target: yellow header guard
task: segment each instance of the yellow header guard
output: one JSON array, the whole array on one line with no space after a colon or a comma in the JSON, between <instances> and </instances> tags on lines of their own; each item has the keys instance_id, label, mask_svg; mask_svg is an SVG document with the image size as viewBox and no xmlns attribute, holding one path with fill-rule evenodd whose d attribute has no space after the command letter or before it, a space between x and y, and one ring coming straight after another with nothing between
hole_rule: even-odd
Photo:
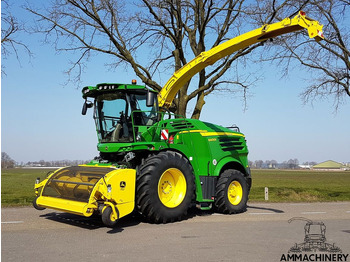
<instances>
[{"instance_id":1,"label":"yellow header guard","mask_svg":"<svg viewBox=\"0 0 350 262\"><path fill-rule=\"evenodd\" d=\"M231 39L207 51L203 52L191 61L175 72L171 78L169 79L160 92L158 96L159 106L165 108L169 108L179 89L185 84L197 73L206 67L213 64L220 59L231 54L236 51L243 49L253 44L288 33L297 31L306 28L310 38L315 38L316 42L324 39L322 28L324 27L317 21L307 17L303 11L300 11L293 19L287 18L279 22L265 25L260 28L250 31L244 34Z\"/></svg>"}]
</instances>

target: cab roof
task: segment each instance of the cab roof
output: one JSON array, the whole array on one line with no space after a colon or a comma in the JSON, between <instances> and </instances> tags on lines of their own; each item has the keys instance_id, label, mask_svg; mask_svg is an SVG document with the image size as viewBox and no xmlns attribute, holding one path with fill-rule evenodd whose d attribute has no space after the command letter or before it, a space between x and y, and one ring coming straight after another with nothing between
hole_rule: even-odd
<instances>
[{"instance_id":1,"label":"cab roof","mask_svg":"<svg viewBox=\"0 0 350 262\"><path fill-rule=\"evenodd\" d=\"M149 90L147 87L139 85L134 84L130 84L110 83L101 83L94 86L87 86L82 89L82 92L83 98L91 97L95 97L99 94L106 92L110 92L116 90L141 90L154 92L153 90Z\"/></svg>"}]
</instances>

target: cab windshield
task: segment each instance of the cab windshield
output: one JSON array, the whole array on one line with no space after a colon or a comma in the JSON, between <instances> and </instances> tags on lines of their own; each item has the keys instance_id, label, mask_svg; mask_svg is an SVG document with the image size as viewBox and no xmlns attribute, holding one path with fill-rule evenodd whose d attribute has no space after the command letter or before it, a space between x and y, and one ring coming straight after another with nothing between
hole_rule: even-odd
<instances>
[{"instance_id":1,"label":"cab windshield","mask_svg":"<svg viewBox=\"0 0 350 262\"><path fill-rule=\"evenodd\" d=\"M95 109L94 116L99 137L100 142L130 142L134 141L135 135L138 126L151 126L158 120L157 116L158 108L155 100L152 107L147 107L146 103L147 95L147 91L142 91L130 93L124 92L102 94L95 99Z\"/></svg>"}]
</instances>

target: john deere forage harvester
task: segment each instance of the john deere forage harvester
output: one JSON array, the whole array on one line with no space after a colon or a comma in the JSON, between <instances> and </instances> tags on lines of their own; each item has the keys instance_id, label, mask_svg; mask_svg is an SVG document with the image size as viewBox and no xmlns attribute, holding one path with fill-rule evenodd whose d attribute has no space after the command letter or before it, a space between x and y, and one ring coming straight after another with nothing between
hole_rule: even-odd
<instances>
[{"instance_id":1,"label":"john deere forage harvester","mask_svg":"<svg viewBox=\"0 0 350 262\"><path fill-rule=\"evenodd\" d=\"M249 192L252 182L247 157L248 151L244 135L236 128L232 129L192 119L174 117L168 110L178 90L198 72L222 58L248 46L283 34L307 28L310 37L320 41L323 37L321 25L301 12L292 19L287 18L277 23L267 25L234 38L208 51L202 53L175 73L158 94L144 86L129 84L106 83L84 87L82 91L85 101L82 114L85 114L88 108L93 107L98 140L98 148L100 156L87 165L63 168L56 171L41 182L37 181L35 185L36 198L33 204L37 209L50 208L89 217L94 213L101 213L104 224L113 227L118 219L129 214L135 209L151 222L160 223L172 222L183 218L193 203L204 210L213 207L219 212L231 214L245 211Z\"/></svg>"}]
</instances>

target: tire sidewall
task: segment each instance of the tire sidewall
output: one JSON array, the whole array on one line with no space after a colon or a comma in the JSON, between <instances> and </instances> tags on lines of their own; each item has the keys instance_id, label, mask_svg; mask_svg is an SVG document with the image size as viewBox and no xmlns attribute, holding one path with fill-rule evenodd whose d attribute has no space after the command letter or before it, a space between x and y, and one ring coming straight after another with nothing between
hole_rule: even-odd
<instances>
[{"instance_id":1,"label":"tire sidewall","mask_svg":"<svg viewBox=\"0 0 350 262\"><path fill-rule=\"evenodd\" d=\"M223 174L227 180L226 179L224 190L219 194L223 194L223 199L227 211L224 213L230 213L228 214L236 213L240 213L246 211L249 190L248 189L248 185L246 180L244 176L240 171L234 170L228 170L223 173ZM240 202L236 205L233 205L230 201L228 197L228 191L230 184L234 181L235 181L239 182L242 188L242 198Z\"/></svg>"},{"instance_id":2,"label":"tire sidewall","mask_svg":"<svg viewBox=\"0 0 350 262\"><path fill-rule=\"evenodd\" d=\"M162 161L159 167L155 170L154 174L154 178L151 185L154 195L153 199L155 200L155 205L159 206L160 211L166 216L179 216L187 210L188 205L191 200L191 191L194 191L192 186L193 182L193 175L190 169L186 166L185 161L180 161L184 159L175 159L171 158L170 161ZM186 181L186 193L184 198L181 203L177 206L173 208L166 207L161 201L159 197L158 190L158 186L160 179L164 172L171 168L176 168L182 172Z\"/></svg>"},{"instance_id":3,"label":"tire sidewall","mask_svg":"<svg viewBox=\"0 0 350 262\"><path fill-rule=\"evenodd\" d=\"M153 163L152 167L144 171L149 178L148 183L148 208L145 215L152 221L165 223L165 222L181 220L187 213L187 211L191 203L194 198L195 192L193 169L188 160L178 153L171 151L163 151L158 154L153 156L146 160L146 162ZM186 192L183 200L178 206L171 208L164 205L161 201L158 192L158 188L159 182L164 172L171 168L175 168L181 171L186 181ZM150 218L148 214L152 214ZM148 209L154 209L151 211Z\"/></svg>"},{"instance_id":4,"label":"tire sidewall","mask_svg":"<svg viewBox=\"0 0 350 262\"><path fill-rule=\"evenodd\" d=\"M39 197L35 197L35 198L32 203L34 208L37 210L41 210L40 211L47 209L43 207L42 207L37 204L37 198Z\"/></svg>"},{"instance_id":5,"label":"tire sidewall","mask_svg":"<svg viewBox=\"0 0 350 262\"><path fill-rule=\"evenodd\" d=\"M114 227L116 224L118 220L118 217L116 220L112 221L111 218L112 212L113 212L111 207L109 206L107 206L104 210L102 214L102 220L104 224L108 227Z\"/></svg>"}]
</instances>

